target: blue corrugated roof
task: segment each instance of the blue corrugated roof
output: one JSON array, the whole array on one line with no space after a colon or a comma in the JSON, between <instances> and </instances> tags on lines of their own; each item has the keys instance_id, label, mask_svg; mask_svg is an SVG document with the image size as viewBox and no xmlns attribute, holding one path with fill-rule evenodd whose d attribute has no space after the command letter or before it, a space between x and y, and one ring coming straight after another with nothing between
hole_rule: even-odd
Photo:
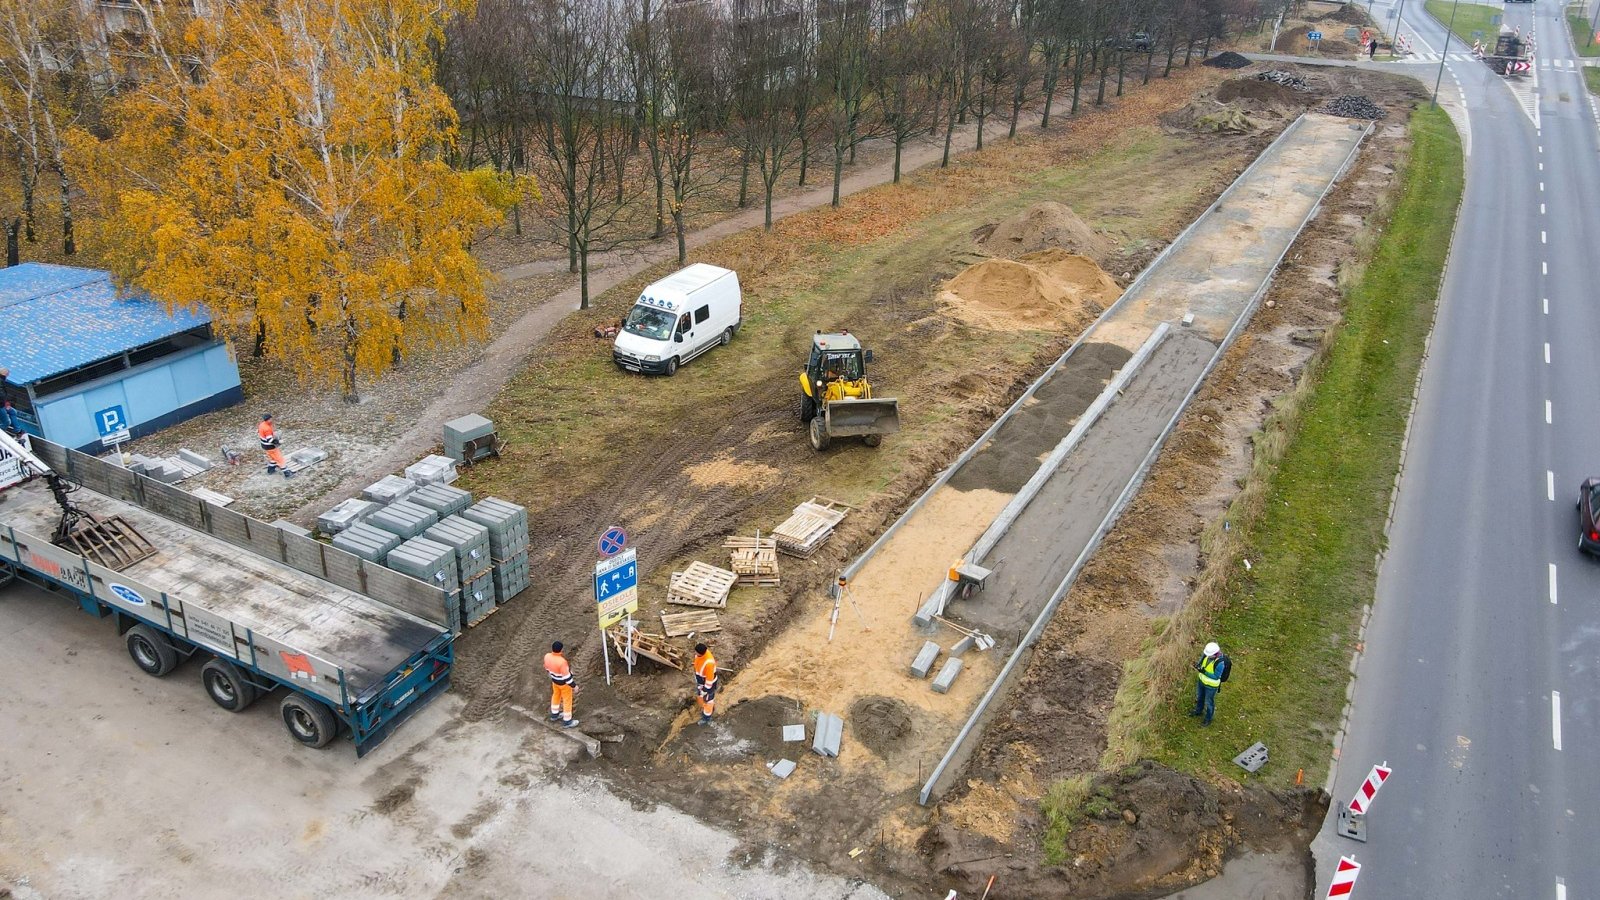
<instances>
[{"instance_id":1,"label":"blue corrugated roof","mask_svg":"<svg viewBox=\"0 0 1600 900\"><path fill-rule=\"evenodd\" d=\"M28 262L0 270L0 368L10 368L9 382L26 385L121 353L208 323L209 315L180 310L170 315L164 305L139 294L119 296L108 272L98 270Z\"/></svg>"}]
</instances>

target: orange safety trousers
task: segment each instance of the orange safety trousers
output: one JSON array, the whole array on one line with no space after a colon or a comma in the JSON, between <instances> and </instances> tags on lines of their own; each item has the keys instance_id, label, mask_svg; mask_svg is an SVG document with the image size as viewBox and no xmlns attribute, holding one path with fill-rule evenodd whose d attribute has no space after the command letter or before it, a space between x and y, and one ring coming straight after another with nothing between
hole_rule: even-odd
<instances>
[{"instance_id":1,"label":"orange safety trousers","mask_svg":"<svg viewBox=\"0 0 1600 900\"><path fill-rule=\"evenodd\" d=\"M570 721L572 717L574 691L571 684L553 684L550 705L550 711L552 715L559 713L563 716L564 720Z\"/></svg>"},{"instance_id":2,"label":"orange safety trousers","mask_svg":"<svg viewBox=\"0 0 1600 900\"><path fill-rule=\"evenodd\" d=\"M273 465L279 468L287 468L287 463L285 458L280 449L275 447L264 449L264 452L269 462Z\"/></svg>"},{"instance_id":3,"label":"orange safety trousers","mask_svg":"<svg viewBox=\"0 0 1600 900\"><path fill-rule=\"evenodd\" d=\"M702 714L706 716L712 716L714 712L715 700L714 701L715 691L707 693L697 693L696 700Z\"/></svg>"}]
</instances>

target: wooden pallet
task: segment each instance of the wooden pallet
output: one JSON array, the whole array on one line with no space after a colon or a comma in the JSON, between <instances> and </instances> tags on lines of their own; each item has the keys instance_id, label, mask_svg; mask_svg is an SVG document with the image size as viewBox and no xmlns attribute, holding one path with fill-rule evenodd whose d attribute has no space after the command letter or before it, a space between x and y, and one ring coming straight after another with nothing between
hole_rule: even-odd
<instances>
[{"instance_id":1,"label":"wooden pallet","mask_svg":"<svg viewBox=\"0 0 1600 900\"><path fill-rule=\"evenodd\" d=\"M671 575L667 597L667 603L699 607L722 608L726 606L727 597L736 580L735 573L695 560L683 573L675 572Z\"/></svg>"},{"instance_id":2,"label":"wooden pallet","mask_svg":"<svg viewBox=\"0 0 1600 900\"><path fill-rule=\"evenodd\" d=\"M771 537L761 537L758 533L756 537L732 536L725 539L722 546L726 549L741 549L762 548L775 549L776 541Z\"/></svg>"},{"instance_id":3,"label":"wooden pallet","mask_svg":"<svg viewBox=\"0 0 1600 900\"><path fill-rule=\"evenodd\" d=\"M850 508L844 504L824 498L814 498L795 507L793 514L773 531L778 551L801 558L809 558L832 534L834 529L845 516Z\"/></svg>"},{"instance_id":4,"label":"wooden pallet","mask_svg":"<svg viewBox=\"0 0 1600 900\"><path fill-rule=\"evenodd\" d=\"M692 663L687 653L674 646L666 636L653 634L635 629L632 636L632 649L636 657L648 658L670 668L685 672L690 671ZM629 641L625 625L619 625L607 630L607 634L615 651L626 661Z\"/></svg>"},{"instance_id":5,"label":"wooden pallet","mask_svg":"<svg viewBox=\"0 0 1600 900\"><path fill-rule=\"evenodd\" d=\"M717 612L711 609L702 609L675 613L664 613L659 614L667 637L681 637L696 633L705 633L722 630Z\"/></svg>"}]
</instances>

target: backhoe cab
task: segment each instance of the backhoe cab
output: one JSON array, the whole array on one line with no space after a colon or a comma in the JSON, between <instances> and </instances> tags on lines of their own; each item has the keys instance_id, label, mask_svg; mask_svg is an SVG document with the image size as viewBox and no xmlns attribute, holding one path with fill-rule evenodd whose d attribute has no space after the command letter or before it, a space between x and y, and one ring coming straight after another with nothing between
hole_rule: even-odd
<instances>
[{"instance_id":1,"label":"backhoe cab","mask_svg":"<svg viewBox=\"0 0 1600 900\"><path fill-rule=\"evenodd\" d=\"M868 446L878 446L883 435L897 432L900 427L897 398L875 398L866 373L866 365L872 361L871 351L863 349L857 339L845 331L833 335L818 331L814 336L808 363L800 376L802 392L799 407L800 420L808 426L811 445L818 451L826 450L834 438L860 436Z\"/></svg>"}]
</instances>

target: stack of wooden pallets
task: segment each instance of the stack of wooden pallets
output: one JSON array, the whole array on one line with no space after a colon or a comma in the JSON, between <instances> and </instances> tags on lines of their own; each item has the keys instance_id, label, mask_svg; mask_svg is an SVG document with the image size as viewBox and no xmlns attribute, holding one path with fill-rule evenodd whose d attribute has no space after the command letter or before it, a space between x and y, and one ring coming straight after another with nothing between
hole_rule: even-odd
<instances>
[{"instance_id":1,"label":"stack of wooden pallets","mask_svg":"<svg viewBox=\"0 0 1600 900\"><path fill-rule=\"evenodd\" d=\"M845 516L849 509L847 505L825 498L816 497L795 507L793 514L773 531L778 551L801 558L809 558L833 533L834 529Z\"/></svg>"},{"instance_id":2,"label":"stack of wooden pallets","mask_svg":"<svg viewBox=\"0 0 1600 900\"><path fill-rule=\"evenodd\" d=\"M690 671L691 663L688 653L677 648L665 636L650 633L635 629L632 634L631 647L636 659L640 656L651 659L663 665L685 672ZM615 651L626 661L630 643L626 625L619 624L606 632Z\"/></svg>"},{"instance_id":3,"label":"stack of wooden pallets","mask_svg":"<svg viewBox=\"0 0 1600 900\"><path fill-rule=\"evenodd\" d=\"M725 539L723 547L730 550L731 563L730 567L737 577L736 584L740 586L779 586L779 570L777 558L776 540L770 537L762 538L758 532L755 538L733 536Z\"/></svg>"},{"instance_id":4,"label":"stack of wooden pallets","mask_svg":"<svg viewBox=\"0 0 1600 900\"><path fill-rule=\"evenodd\" d=\"M713 608L726 607L727 597L736 580L735 573L695 560L685 571L672 573L667 596L667 603L690 606Z\"/></svg>"},{"instance_id":5,"label":"stack of wooden pallets","mask_svg":"<svg viewBox=\"0 0 1600 900\"><path fill-rule=\"evenodd\" d=\"M721 630L720 620L715 610L709 609L698 609L675 613L661 613L660 615L666 637L680 637L700 633L707 633Z\"/></svg>"}]
</instances>

